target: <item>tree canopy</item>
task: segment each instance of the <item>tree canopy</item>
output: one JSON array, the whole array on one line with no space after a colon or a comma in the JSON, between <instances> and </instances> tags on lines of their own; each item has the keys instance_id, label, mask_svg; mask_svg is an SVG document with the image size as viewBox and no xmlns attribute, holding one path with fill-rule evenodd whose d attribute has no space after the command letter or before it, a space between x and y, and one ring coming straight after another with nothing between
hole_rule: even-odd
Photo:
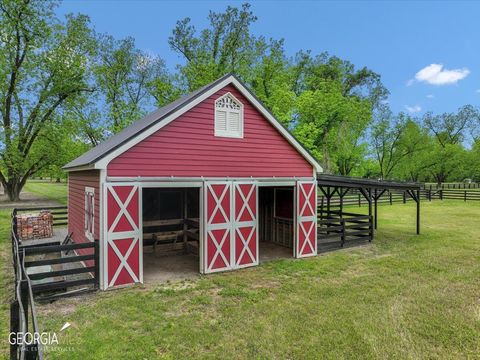
<instances>
[{"instance_id":1,"label":"tree canopy","mask_svg":"<svg viewBox=\"0 0 480 360\"><path fill-rule=\"evenodd\" d=\"M162 58L138 49L133 38L117 39L108 34L97 33L86 15L69 15L62 19L57 18L54 11L58 3L23 0L5 0L0 5L0 70L3 80L0 86L0 179L11 200L18 199L20 191L29 177L36 175L64 177L61 166L136 120L155 107L164 105L228 73L235 73L324 166L325 172L388 179L440 182L468 178L480 180L480 112L475 106L465 105L456 112L440 114L426 113L422 118L415 118L403 113L393 114L385 103L389 93L382 83L380 74L364 66L359 67L346 60L327 53L313 54L310 50L300 49L292 57L286 54L284 40L267 38L253 33L252 25L259 20L247 3L237 7L229 6L222 12L209 12L207 27L198 30L189 18L178 20L167 40L172 51L179 55L180 61L174 70L167 69Z\"/></svg>"}]
</instances>

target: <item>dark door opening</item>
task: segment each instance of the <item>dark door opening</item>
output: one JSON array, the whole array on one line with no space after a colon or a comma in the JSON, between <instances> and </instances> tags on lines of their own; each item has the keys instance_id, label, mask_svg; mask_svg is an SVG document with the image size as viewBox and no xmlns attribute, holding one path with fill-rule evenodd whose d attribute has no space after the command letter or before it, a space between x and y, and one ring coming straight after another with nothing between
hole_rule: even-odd
<instances>
[{"instance_id":1,"label":"dark door opening","mask_svg":"<svg viewBox=\"0 0 480 360\"><path fill-rule=\"evenodd\" d=\"M259 258L260 262L280 258L289 258L293 257L293 251L295 235L294 232L294 187L263 187L259 186L259 212L258 216L259 236Z\"/></svg>"},{"instance_id":2,"label":"dark door opening","mask_svg":"<svg viewBox=\"0 0 480 360\"><path fill-rule=\"evenodd\" d=\"M183 278L197 275L199 271L200 211L200 188L144 188L142 193L143 239L143 256L144 278L145 282L161 281L178 278Z\"/></svg>"}]
</instances>

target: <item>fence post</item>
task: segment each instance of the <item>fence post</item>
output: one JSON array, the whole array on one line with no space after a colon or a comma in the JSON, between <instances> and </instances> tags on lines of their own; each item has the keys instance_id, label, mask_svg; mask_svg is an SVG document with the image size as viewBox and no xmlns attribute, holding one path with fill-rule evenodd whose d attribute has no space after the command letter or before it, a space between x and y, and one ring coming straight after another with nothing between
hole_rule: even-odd
<instances>
[{"instance_id":1,"label":"fence post","mask_svg":"<svg viewBox=\"0 0 480 360\"><path fill-rule=\"evenodd\" d=\"M358 207L361 207L361 196L362 195L358 194Z\"/></svg>"},{"instance_id":2,"label":"fence post","mask_svg":"<svg viewBox=\"0 0 480 360\"><path fill-rule=\"evenodd\" d=\"M19 332L20 328L19 329L20 325L19 312L20 311L18 299L16 299L10 303L10 332L15 333L15 335ZM18 345L15 343L10 345L10 359L17 359L18 349Z\"/></svg>"},{"instance_id":3,"label":"fence post","mask_svg":"<svg viewBox=\"0 0 480 360\"><path fill-rule=\"evenodd\" d=\"M17 219L17 210L15 207L12 212L12 227L14 235L18 237ZM13 237L13 234L12 235Z\"/></svg>"},{"instance_id":4,"label":"fence post","mask_svg":"<svg viewBox=\"0 0 480 360\"><path fill-rule=\"evenodd\" d=\"M390 205L393 205L392 196L392 194L390 190L389 193Z\"/></svg>"},{"instance_id":5,"label":"fence post","mask_svg":"<svg viewBox=\"0 0 480 360\"><path fill-rule=\"evenodd\" d=\"M429 200L431 203L432 199L432 193L431 188L428 193Z\"/></svg>"},{"instance_id":6,"label":"fence post","mask_svg":"<svg viewBox=\"0 0 480 360\"><path fill-rule=\"evenodd\" d=\"M439 190L440 200L443 200L443 189L441 189Z\"/></svg>"},{"instance_id":7,"label":"fence post","mask_svg":"<svg viewBox=\"0 0 480 360\"><path fill-rule=\"evenodd\" d=\"M96 239L94 241L94 259L95 265L94 263L95 271L95 287L99 288L100 287L100 283L99 260L99 241L100 240Z\"/></svg>"},{"instance_id":8,"label":"fence post","mask_svg":"<svg viewBox=\"0 0 480 360\"><path fill-rule=\"evenodd\" d=\"M373 220L372 216L369 216L369 230L370 234L369 238L369 242L371 242L374 236L373 221Z\"/></svg>"},{"instance_id":9,"label":"fence post","mask_svg":"<svg viewBox=\"0 0 480 360\"><path fill-rule=\"evenodd\" d=\"M340 220L341 228L341 247L343 248L345 241L345 219L341 218Z\"/></svg>"},{"instance_id":10,"label":"fence post","mask_svg":"<svg viewBox=\"0 0 480 360\"><path fill-rule=\"evenodd\" d=\"M24 314L24 315L26 326L25 332L26 331L28 331L28 316L29 310L28 312L29 304L29 295L28 282L26 279L22 279L21 281L20 279L20 297L19 302L20 300L23 306Z\"/></svg>"},{"instance_id":11,"label":"fence post","mask_svg":"<svg viewBox=\"0 0 480 360\"><path fill-rule=\"evenodd\" d=\"M406 201L406 193L404 190L403 195L403 202L405 205Z\"/></svg>"},{"instance_id":12,"label":"fence post","mask_svg":"<svg viewBox=\"0 0 480 360\"><path fill-rule=\"evenodd\" d=\"M464 190L464 202L468 201L467 200L467 192L468 191Z\"/></svg>"}]
</instances>

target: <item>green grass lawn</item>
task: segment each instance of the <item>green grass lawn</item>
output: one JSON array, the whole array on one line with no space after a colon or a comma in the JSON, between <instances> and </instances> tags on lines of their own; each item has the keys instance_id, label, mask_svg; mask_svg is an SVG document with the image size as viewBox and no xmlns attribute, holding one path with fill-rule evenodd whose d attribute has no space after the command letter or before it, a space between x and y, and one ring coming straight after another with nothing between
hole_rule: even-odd
<instances>
[{"instance_id":1,"label":"green grass lawn","mask_svg":"<svg viewBox=\"0 0 480 360\"><path fill-rule=\"evenodd\" d=\"M62 204L67 204L67 185L65 182L59 183L44 181L28 181L25 186L23 190L46 198L57 201Z\"/></svg>"},{"instance_id":2,"label":"green grass lawn","mask_svg":"<svg viewBox=\"0 0 480 360\"><path fill-rule=\"evenodd\" d=\"M480 204L474 202L436 201L422 203L422 235L415 237L415 208L413 203L379 206L379 230L372 246L333 252L310 259L273 261L254 268L203 277L195 281L139 286L94 294L75 299L65 299L38 308L40 325L44 331L57 331L61 348L69 352L47 351L47 359L62 359L243 358L377 358L415 359L420 358L480 358ZM10 286L2 286L1 336L6 340L8 321L8 307L2 300L9 298ZM10 256L8 243L3 242L1 254L4 259ZM68 321L73 325L59 334L59 329ZM4 227L9 219L0 212L0 220ZM2 273L0 280L8 284L7 276ZM7 237L2 229L2 241ZM6 341L1 341L7 352Z\"/></svg>"}]
</instances>

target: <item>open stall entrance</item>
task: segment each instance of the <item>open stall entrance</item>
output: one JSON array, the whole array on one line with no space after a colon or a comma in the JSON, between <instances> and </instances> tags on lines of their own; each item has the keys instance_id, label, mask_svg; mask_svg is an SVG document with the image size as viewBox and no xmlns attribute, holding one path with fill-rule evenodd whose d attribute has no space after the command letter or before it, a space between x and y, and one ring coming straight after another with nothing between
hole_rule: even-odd
<instances>
[{"instance_id":1,"label":"open stall entrance","mask_svg":"<svg viewBox=\"0 0 480 360\"><path fill-rule=\"evenodd\" d=\"M153 282L194 277L199 273L200 228L199 224L200 210L200 188L143 188L142 194L143 228L143 256L144 282Z\"/></svg>"},{"instance_id":2,"label":"open stall entrance","mask_svg":"<svg viewBox=\"0 0 480 360\"><path fill-rule=\"evenodd\" d=\"M259 189L259 262L282 258L292 258L294 254L294 198L294 187L263 187L262 185Z\"/></svg>"}]
</instances>

